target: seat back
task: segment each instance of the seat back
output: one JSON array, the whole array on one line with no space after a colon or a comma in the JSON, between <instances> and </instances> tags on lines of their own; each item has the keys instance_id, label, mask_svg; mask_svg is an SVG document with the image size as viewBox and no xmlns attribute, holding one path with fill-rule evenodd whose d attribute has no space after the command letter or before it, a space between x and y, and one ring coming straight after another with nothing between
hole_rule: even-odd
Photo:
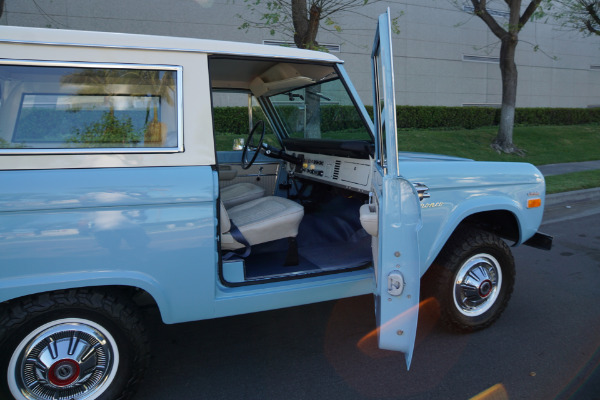
<instances>
[{"instance_id":1,"label":"seat back","mask_svg":"<svg viewBox=\"0 0 600 400\"><path fill-rule=\"evenodd\" d=\"M231 225L230 219L223 202L221 200L220 203L220 234L224 234L230 231Z\"/></svg>"},{"instance_id":2,"label":"seat back","mask_svg":"<svg viewBox=\"0 0 600 400\"><path fill-rule=\"evenodd\" d=\"M220 195L222 201L226 208L230 208L262 197L265 195L265 189L262 187L252 183L246 183L242 182L221 188Z\"/></svg>"}]
</instances>

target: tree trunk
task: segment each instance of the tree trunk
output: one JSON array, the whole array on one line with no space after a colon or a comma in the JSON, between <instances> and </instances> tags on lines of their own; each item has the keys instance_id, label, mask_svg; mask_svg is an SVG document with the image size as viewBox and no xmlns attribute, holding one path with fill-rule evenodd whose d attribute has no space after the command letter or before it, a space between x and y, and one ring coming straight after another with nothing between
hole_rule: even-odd
<instances>
[{"instance_id":1,"label":"tree trunk","mask_svg":"<svg viewBox=\"0 0 600 400\"><path fill-rule=\"evenodd\" d=\"M500 65L502 80L502 101L500 122L497 136L492 144L492 148L499 152L523 154L524 153L513 145L513 132L517 91L518 74L515 59L515 53L518 42L517 34L513 33L505 36L502 40L500 54Z\"/></svg>"},{"instance_id":2,"label":"tree trunk","mask_svg":"<svg viewBox=\"0 0 600 400\"><path fill-rule=\"evenodd\" d=\"M518 41L518 34L523 27L531 18L543 0L531 0L521 16L520 16L522 0L504 0L509 9L509 19L508 24L505 28L495 20L489 13L487 9L487 0L470 0L474 8L474 14L483 20L495 36L501 40L500 65L502 80L502 103L500 124L497 136L491 147L499 152L524 154L524 151L517 148L512 143L517 87L517 70L515 62L515 52Z\"/></svg>"},{"instance_id":3,"label":"tree trunk","mask_svg":"<svg viewBox=\"0 0 600 400\"><path fill-rule=\"evenodd\" d=\"M320 84L309 87L305 91L305 107L306 115L304 137L307 138L321 138L321 114L320 101L321 99L319 95L321 85Z\"/></svg>"},{"instance_id":4,"label":"tree trunk","mask_svg":"<svg viewBox=\"0 0 600 400\"><path fill-rule=\"evenodd\" d=\"M294 42L298 48L307 49L314 49L319 46L316 40L322 9L316 3L312 3L309 10L306 0L292 0L292 19L294 27ZM305 110L304 133L305 138L321 138L321 128L320 121L321 117L320 102L320 96L313 94L320 92L320 85L316 85L305 91Z\"/></svg>"},{"instance_id":5,"label":"tree trunk","mask_svg":"<svg viewBox=\"0 0 600 400\"><path fill-rule=\"evenodd\" d=\"M292 20L294 28L294 42L298 48L307 49L315 49L318 45L316 40L322 9L314 3L311 6L309 11L308 5L306 0L291 0L292 14Z\"/></svg>"}]
</instances>

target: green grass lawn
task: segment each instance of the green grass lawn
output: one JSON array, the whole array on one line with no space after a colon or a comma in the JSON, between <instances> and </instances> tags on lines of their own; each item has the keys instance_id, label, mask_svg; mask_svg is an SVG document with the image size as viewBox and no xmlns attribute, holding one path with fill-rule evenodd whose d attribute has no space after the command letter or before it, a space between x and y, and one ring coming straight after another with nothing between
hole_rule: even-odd
<instances>
[{"instance_id":1,"label":"green grass lawn","mask_svg":"<svg viewBox=\"0 0 600 400\"><path fill-rule=\"evenodd\" d=\"M546 177L546 183L547 187L546 190L547 194L563 192L575 190L586 189L600 187L600 170L592 170L590 171L585 171L565 174Z\"/></svg>"},{"instance_id":2,"label":"green grass lawn","mask_svg":"<svg viewBox=\"0 0 600 400\"><path fill-rule=\"evenodd\" d=\"M447 130L399 131L399 147L410 151L429 152L458 156L483 161L514 161L527 162L537 165L598 160L600 156L600 124L593 125L555 126L529 126L515 127L513 137L514 144L527 152L524 156L499 154L490 148L490 144L496 136L497 127L489 127L471 130ZM576 190L600 187L600 170L594 170L546 177L547 194Z\"/></svg>"},{"instance_id":3,"label":"green grass lawn","mask_svg":"<svg viewBox=\"0 0 600 400\"><path fill-rule=\"evenodd\" d=\"M488 127L469 130L433 130L399 131L399 148L403 150L444 154L470 158L481 161L518 161L527 162L537 165L596 160L600 159L600 125L591 125L559 126L531 126L515 127L513 137L514 144L527 152L524 158L516 155L499 154L490 148L490 144L496 136L497 127Z\"/></svg>"},{"instance_id":4,"label":"green grass lawn","mask_svg":"<svg viewBox=\"0 0 600 400\"><path fill-rule=\"evenodd\" d=\"M496 136L497 127L487 127L470 130L465 129L455 130L402 130L398 131L399 150L404 151L412 151L434 153L470 158L481 161L520 161L540 165L558 163L596 160L600 159L600 124L594 125L556 126L529 126L515 127L513 138L515 145L526 151L526 155L522 157L515 155L499 154L490 148L490 144ZM246 136L229 134L216 136L217 150L231 150L234 138ZM352 131L339 133L339 138L353 139ZM278 145L273 135L264 135L269 144Z\"/></svg>"},{"instance_id":5,"label":"green grass lawn","mask_svg":"<svg viewBox=\"0 0 600 400\"><path fill-rule=\"evenodd\" d=\"M469 130L465 129L451 130L402 130L398 131L399 150L404 151L412 151L442 154L463 157L483 161L501 161L526 162L538 165L596 160L600 159L600 123L589 125L557 126L518 126L514 128L513 143L526 152L525 156L499 154L490 148L490 144L497 134L497 127L487 127ZM595 171L547 177L548 193L553 193L595 187L600 187L600 171ZM231 150L234 138L246 135L216 135L217 150ZM339 132L339 138L352 139L354 135L352 131ZM266 135L264 140L278 147L277 141L273 135Z\"/></svg>"}]
</instances>

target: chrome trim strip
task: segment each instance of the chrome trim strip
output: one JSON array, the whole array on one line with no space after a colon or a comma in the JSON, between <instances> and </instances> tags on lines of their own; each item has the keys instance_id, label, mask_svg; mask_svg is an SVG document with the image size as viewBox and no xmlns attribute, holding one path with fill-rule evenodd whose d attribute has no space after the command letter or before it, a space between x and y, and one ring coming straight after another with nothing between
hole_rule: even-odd
<instances>
[{"instance_id":1,"label":"chrome trim strip","mask_svg":"<svg viewBox=\"0 0 600 400\"><path fill-rule=\"evenodd\" d=\"M177 65L149 64L117 63L102 63L96 62L74 61L39 60L21 59L10 59L0 58L0 64L13 65L39 66L42 67L77 67L100 68L113 68L117 67L123 69L148 69L152 70L156 69L161 70L177 70L182 68Z\"/></svg>"},{"instance_id":2,"label":"chrome trim strip","mask_svg":"<svg viewBox=\"0 0 600 400\"><path fill-rule=\"evenodd\" d=\"M50 67L72 67L89 68L130 69L163 70L175 71L177 80L176 91L177 89L177 147L161 147L157 148L153 147L109 148L58 148L54 149L42 148L14 148L8 149L0 148L0 155L29 155L42 154L46 155L67 154L121 154L140 153L144 154L153 153L180 153L184 151L183 134L183 78L182 74L183 70L182 66L154 64L150 65L142 64L127 64L113 63L50 61L34 60L4 59L0 58L0 65L16 65Z\"/></svg>"},{"instance_id":3,"label":"chrome trim strip","mask_svg":"<svg viewBox=\"0 0 600 400\"><path fill-rule=\"evenodd\" d=\"M30 155L59 155L76 154L80 155L91 154L129 154L136 153L140 154L159 153L176 153L183 152L183 146L180 148L140 148L92 148L70 149L51 149L31 148L9 149L0 149L0 155L6 156L15 155L13 156Z\"/></svg>"}]
</instances>

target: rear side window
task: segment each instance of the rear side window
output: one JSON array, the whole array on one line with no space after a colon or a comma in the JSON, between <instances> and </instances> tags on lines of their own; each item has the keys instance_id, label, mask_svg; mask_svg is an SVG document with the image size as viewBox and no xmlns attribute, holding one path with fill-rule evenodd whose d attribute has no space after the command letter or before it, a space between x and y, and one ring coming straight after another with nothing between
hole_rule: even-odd
<instances>
[{"instance_id":1,"label":"rear side window","mask_svg":"<svg viewBox=\"0 0 600 400\"><path fill-rule=\"evenodd\" d=\"M178 91L179 69L175 67L145 67L91 65L83 67L79 64L71 66L22 65L13 63L9 65L0 65L0 148L69 149L107 148L122 149L155 148L177 148L180 128L178 108Z\"/></svg>"}]
</instances>

